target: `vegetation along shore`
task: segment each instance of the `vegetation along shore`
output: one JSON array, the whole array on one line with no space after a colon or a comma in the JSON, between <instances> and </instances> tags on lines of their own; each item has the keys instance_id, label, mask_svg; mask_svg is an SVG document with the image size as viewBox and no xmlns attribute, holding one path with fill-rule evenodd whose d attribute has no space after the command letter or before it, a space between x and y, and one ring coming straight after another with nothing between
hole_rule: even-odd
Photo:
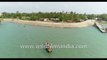
<instances>
[{"instance_id":1,"label":"vegetation along shore","mask_svg":"<svg viewBox=\"0 0 107 60\"><path fill-rule=\"evenodd\" d=\"M73 27L83 27L90 26L94 24L96 20L106 20L107 17L106 16L107 14L102 14L98 15L92 14L84 14L86 13L82 14L81 14L74 12L70 11L72 12L39 12L25 13L21 13L17 11L16 13L11 13L3 12L0 17L0 20L4 20L5 21L18 23L25 24L36 25L41 26L56 27L70 28Z\"/></svg>"}]
</instances>

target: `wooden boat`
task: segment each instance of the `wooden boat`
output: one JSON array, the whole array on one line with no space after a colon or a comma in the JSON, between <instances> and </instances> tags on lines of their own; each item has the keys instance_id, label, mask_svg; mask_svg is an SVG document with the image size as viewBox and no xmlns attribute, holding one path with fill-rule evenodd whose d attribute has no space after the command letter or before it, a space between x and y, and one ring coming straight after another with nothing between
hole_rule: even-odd
<instances>
[{"instance_id":1,"label":"wooden boat","mask_svg":"<svg viewBox=\"0 0 107 60\"><path fill-rule=\"evenodd\" d=\"M48 53L51 53L52 51L51 45L47 42L45 44L45 48Z\"/></svg>"}]
</instances>

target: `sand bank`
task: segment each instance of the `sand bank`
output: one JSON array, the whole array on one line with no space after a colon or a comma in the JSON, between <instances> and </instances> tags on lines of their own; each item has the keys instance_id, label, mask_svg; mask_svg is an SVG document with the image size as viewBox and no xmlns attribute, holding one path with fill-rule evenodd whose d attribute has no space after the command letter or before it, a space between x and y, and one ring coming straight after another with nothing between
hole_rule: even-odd
<instances>
[{"instance_id":1,"label":"sand bank","mask_svg":"<svg viewBox=\"0 0 107 60\"><path fill-rule=\"evenodd\" d=\"M94 25L95 21L96 20L89 20L81 22L75 23L71 23L59 22L57 23L53 22L49 22L37 21L33 21L23 20L9 19L3 19L3 21L7 22L11 22L23 24L27 24L39 26L44 26L53 27L57 27L66 28L70 28L81 27L85 27Z\"/></svg>"}]
</instances>

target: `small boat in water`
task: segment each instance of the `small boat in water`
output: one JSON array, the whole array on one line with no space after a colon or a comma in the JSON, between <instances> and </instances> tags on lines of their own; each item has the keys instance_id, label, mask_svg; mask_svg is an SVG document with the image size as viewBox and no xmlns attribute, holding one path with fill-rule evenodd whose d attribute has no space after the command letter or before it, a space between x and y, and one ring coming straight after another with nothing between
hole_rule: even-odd
<instances>
[{"instance_id":1,"label":"small boat in water","mask_svg":"<svg viewBox=\"0 0 107 60\"><path fill-rule=\"evenodd\" d=\"M51 53L52 52L52 48L50 44L46 41L45 44L45 48L48 53Z\"/></svg>"}]
</instances>

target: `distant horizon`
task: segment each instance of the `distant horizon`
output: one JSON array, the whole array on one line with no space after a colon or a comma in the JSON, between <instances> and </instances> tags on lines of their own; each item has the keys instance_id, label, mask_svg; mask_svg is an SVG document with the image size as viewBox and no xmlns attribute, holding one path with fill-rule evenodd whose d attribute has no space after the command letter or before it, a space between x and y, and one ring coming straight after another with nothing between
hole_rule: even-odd
<instances>
[{"instance_id":1,"label":"distant horizon","mask_svg":"<svg viewBox=\"0 0 107 60\"><path fill-rule=\"evenodd\" d=\"M45 13L51 13L49 12L45 12L41 11L35 12L22 12L18 11L20 13L36 13L40 12ZM79 14L92 14L94 13L78 13L74 11L71 11L76 13ZM5 12L8 13L16 13L17 11L14 12ZM69 12L65 11L64 12L65 14L66 12L69 13L71 12L67 11ZM57 12L58 13L59 11L58 12L56 11L52 11L52 12ZM95 15L99 15L101 14L93 14ZM107 14L107 13L101 13L103 14ZM0 12L0 14L2 13L4 12ZM62 12L64 11L60 11L61 12Z\"/></svg>"},{"instance_id":2,"label":"distant horizon","mask_svg":"<svg viewBox=\"0 0 107 60\"><path fill-rule=\"evenodd\" d=\"M24 12L25 13L40 12L38 11L43 12L63 12L61 11L67 12L71 12L71 11L81 14L85 14L83 13L90 14L107 14L107 9L106 5L107 7L107 2L0 2L0 6L1 10L0 8L0 13L4 12L15 13L17 11L21 12L22 14Z\"/></svg>"}]
</instances>

